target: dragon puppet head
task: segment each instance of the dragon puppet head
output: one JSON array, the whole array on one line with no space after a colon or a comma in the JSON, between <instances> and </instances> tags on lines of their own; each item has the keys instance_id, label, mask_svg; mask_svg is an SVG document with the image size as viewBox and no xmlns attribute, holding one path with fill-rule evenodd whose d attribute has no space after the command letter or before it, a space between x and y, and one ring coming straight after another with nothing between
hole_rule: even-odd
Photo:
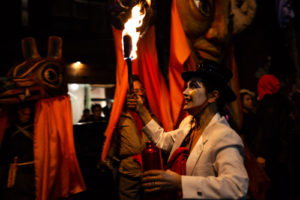
<instances>
[{"instance_id":1,"label":"dragon puppet head","mask_svg":"<svg viewBox=\"0 0 300 200\"><path fill-rule=\"evenodd\" d=\"M35 39L31 37L25 38L22 41L22 51L25 61L11 68L5 77L0 77L0 104L16 104L24 102L66 94L67 92L67 83L65 73L65 64L62 58L62 38L55 36L50 36L48 40L48 50L47 57L41 57L38 52Z\"/></svg>"}]
</instances>

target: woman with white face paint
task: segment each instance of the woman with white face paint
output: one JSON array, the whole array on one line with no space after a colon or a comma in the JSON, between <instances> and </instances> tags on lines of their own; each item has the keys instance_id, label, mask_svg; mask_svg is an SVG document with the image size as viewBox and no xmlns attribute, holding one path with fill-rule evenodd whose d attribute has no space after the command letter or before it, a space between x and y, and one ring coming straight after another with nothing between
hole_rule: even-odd
<instances>
[{"instance_id":1,"label":"woman with white face paint","mask_svg":"<svg viewBox=\"0 0 300 200\"><path fill-rule=\"evenodd\" d=\"M145 124L143 130L152 141L160 148L170 152L170 156L168 160L167 170L151 170L144 172L142 182L145 192L170 191L164 199L241 199L246 197L248 186L248 176L243 162L244 150L243 144L238 134L230 127L225 118L220 115L217 111L228 102L233 101L235 97L234 93L227 85L232 75L231 71L211 61L207 61L197 66L197 71L184 72L181 77L186 81L187 87L183 93L184 97L184 105L183 109L190 114L181 123L178 129L166 133L151 117L147 109L137 99L136 109Z\"/></svg>"}]
</instances>

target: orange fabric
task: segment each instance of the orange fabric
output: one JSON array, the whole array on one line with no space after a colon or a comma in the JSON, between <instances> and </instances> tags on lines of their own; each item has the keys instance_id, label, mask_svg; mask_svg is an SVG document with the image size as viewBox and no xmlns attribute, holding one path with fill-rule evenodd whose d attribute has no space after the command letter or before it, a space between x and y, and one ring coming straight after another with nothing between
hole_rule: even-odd
<instances>
[{"instance_id":1,"label":"orange fabric","mask_svg":"<svg viewBox=\"0 0 300 200\"><path fill-rule=\"evenodd\" d=\"M8 118L6 112L0 108L0 145L1 147L3 137L5 132L8 120Z\"/></svg>"},{"instance_id":2,"label":"orange fabric","mask_svg":"<svg viewBox=\"0 0 300 200\"><path fill-rule=\"evenodd\" d=\"M39 200L58 199L58 197L67 197L71 194L79 193L85 190L86 188L77 159L74 144L73 134L72 115L70 97L66 95L67 96L62 96L39 100L36 105L36 111L34 125L34 148L35 170L36 192L36 199Z\"/></svg>"},{"instance_id":3,"label":"orange fabric","mask_svg":"<svg viewBox=\"0 0 300 200\"><path fill-rule=\"evenodd\" d=\"M242 104L240 96L240 92L238 70L235 57L234 51L234 47L232 44L229 48L227 53L228 55L226 56L227 60L226 64L229 69L231 69L233 75L231 80L230 80L229 84L236 96L237 97L235 101L234 101L229 104L231 113L235 122L239 129L242 125L242 115L243 117L242 108Z\"/></svg>"},{"instance_id":4,"label":"orange fabric","mask_svg":"<svg viewBox=\"0 0 300 200\"><path fill-rule=\"evenodd\" d=\"M181 21L179 17L176 4L176 0L173 0L171 13L172 17L171 22L171 29L170 50L169 71L169 75L170 97L171 101L172 117L174 125L178 123L180 116L186 116L181 113L182 112L183 97L182 93L184 88L184 82L181 77L181 73L185 70L183 66L185 62L189 57L191 53L191 49L190 48L182 26Z\"/></svg>"},{"instance_id":5,"label":"orange fabric","mask_svg":"<svg viewBox=\"0 0 300 200\"><path fill-rule=\"evenodd\" d=\"M173 130L172 116L170 110L170 99L167 85L163 76L159 69L155 41L156 41L155 36L155 28L153 25L145 36L140 42L139 47L138 61L139 71L138 73L140 78L144 85L151 112L159 119L163 126L166 131Z\"/></svg>"},{"instance_id":6,"label":"orange fabric","mask_svg":"<svg viewBox=\"0 0 300 200\"><path fill-rule=\"evenodd\" d=\"M173 126L169 105L170 105L168 89L158 66L158 62L155 43L155 29L153 25L144 37L138 42L138 58L132 62L132 70L133 74L138 74L144 85L151 112L159 119L166 130L172 130ZM127 65L123 58L122 41L122 30L118 30L113 28L113 32L115 43L117 65L116 70L116 88L114 97L114 101L108 125L105 133L106 139L103 148L101 159L105 159L110 146L112 135L118 122L125 100L128 84L128 74Z\"/></svg>"},{"instance_id":7,"label":"orange fabric","mask_svg":"<svg viewBox=\"0 0 300 200\"><path fill-rule=\"evenodd\" d=\"M113 34L115 43L116 59L116 85L114 97L114 101L111 112L108 124L105 133L106 139L103 147L101 159L104 160L106 156L109 149L112 137L112 135L115 129L121 113L124 103L128 86L128 71L126 62L124 61L123 54L121 39L122 37L122 30L118 30L113 28Z\"/></svg>"}]
</instances>

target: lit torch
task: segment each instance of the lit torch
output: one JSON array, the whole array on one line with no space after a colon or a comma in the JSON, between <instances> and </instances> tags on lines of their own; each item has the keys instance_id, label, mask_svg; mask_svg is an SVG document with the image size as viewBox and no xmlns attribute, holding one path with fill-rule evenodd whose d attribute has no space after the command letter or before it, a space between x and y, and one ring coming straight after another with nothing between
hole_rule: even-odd
<instances>
[{"instance_id":1,"label":"lit torch","mask_svg":"<svg viewBox=\"0 0 300 200\"><path fill-rule=\"evenodd\" d=\"M142 7L143 3L140 2L140 3L133 7L131 11L131 16L128 20L124 25L124 29L122 33L122 34L123 56L127 63L128 68L128 72L129 90L132 91L133 89L132 68L132 60L136 59L137 57L137 43L139 39L140 35L140 32L136 30L141 26L146 13L144 8ZM149 6L150 4L149 0L147 2Z\"/></svg>"}]
</instances>

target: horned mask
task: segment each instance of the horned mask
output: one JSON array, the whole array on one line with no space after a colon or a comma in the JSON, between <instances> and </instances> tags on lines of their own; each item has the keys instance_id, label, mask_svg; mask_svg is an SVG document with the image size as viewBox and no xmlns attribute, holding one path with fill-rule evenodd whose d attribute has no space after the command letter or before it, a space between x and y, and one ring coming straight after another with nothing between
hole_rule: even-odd
<instances>
[{"instance_id":1,"label":"horned mask","mask_svg":"<svg viewBox=\"0 0 300 200\"><path fill-rule=\"evenodd\" d=\"M37 49L35 38L30 37L22 40L22 51L25 61L11 68L5 77L0 77L0 104L13 104L20 103L24 101L39 100L39 99L62 95L67 93L67 84L65 72L65 64L62 58L62 38L55 36L50 36L48 40L48 50L47 57L41 57Z\"/></svg>"}]
</instances>

